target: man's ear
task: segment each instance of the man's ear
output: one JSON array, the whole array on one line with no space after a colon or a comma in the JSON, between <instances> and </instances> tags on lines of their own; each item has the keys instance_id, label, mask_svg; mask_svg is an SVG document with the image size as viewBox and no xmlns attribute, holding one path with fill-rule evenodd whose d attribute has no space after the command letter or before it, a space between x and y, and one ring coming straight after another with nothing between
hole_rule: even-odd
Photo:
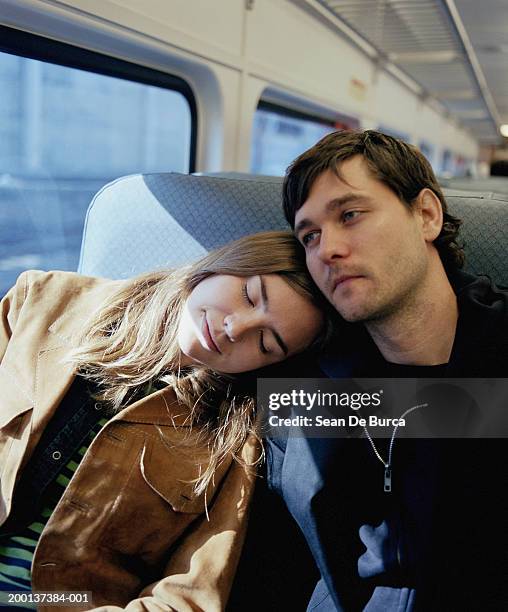
<instances>
[{"instance_id":1,"label":"man's ear","mask_svg":"<svg viewBox=\"0 0 508 612\"><path fill-rule=\"evenodd\" d=\"M415 201L415 211L421 216L422 230L424 239L428 242L433 242L438 236L442 228L443 222L443 212L441 202L435 193L430 188L424 188L419 193Z\"/></svg>"}]
</instances>

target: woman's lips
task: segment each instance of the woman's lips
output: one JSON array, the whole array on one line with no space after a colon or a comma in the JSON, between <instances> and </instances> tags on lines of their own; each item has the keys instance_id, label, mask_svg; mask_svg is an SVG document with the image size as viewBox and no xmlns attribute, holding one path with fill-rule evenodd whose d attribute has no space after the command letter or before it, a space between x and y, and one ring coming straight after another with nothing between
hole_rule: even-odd
<instances>
[{"instance_id":1,"label":"woman's lips","mask_svg":"<svg viewBox=\"0 0 508 612\"><path fill-rule=\"evenodd\" d=\"M206 343L209 349L216 352L220 354L221 352L218 346L214 340L211 331L210 327L208 323L206 312L205 311L203 326L203 335Z\"/></svg>"}]
</instances>

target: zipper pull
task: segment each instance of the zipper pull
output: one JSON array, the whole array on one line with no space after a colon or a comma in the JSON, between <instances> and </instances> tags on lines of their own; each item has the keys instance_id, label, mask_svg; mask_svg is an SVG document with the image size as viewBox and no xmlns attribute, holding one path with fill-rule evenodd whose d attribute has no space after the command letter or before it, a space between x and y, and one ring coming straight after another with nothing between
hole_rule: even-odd
<instances>
[{"instance_id":1,"label":"zipper pull","mask_svg":"<svg viewBox=\"0 0 508 612\"><path fill-rule=\"evenodd\" d=\"M384 477L384 492L391 492L392 488L391 481L391 473L392 471L390 466L385 466Z\"/></svg>"}]
</instances>

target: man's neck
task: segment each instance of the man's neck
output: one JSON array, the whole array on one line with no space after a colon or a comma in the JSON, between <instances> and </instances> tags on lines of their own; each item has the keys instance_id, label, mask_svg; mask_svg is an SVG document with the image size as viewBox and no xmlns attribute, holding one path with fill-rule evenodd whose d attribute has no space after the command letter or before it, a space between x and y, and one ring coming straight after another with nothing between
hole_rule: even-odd
<instances>
[{"instance_id":1,"label":"man's neck","mask_svg":"<svg viewBox=\"0 0 508 612\"><path fill-rule=\"evenodd\" d=\"M453 345L458 317L458 310L456 296L443 269L435 271L419 289L418 293L402 308L380 321L373 321L366 323L366 328L383 356L388 362L409 365L435 365L448 363Z\"/></svg>"}]
</instances>

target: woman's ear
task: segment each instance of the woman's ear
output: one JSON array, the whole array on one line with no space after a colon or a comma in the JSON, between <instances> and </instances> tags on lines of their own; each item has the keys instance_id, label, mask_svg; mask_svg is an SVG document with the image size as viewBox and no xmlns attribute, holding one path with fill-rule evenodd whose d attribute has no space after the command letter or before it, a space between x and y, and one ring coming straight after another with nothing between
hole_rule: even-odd
<instances>
[{"instance_id":1,"label":"woman's ear","mask_svg":"<svg viewBox=\"0 0 508 612\"><path fill-rule=\"evenodd\" d=\"M430 188L423 188L417 196L415 203L416 211L421 217L422 229L423 236L426 242L432 242L437 238L441 231L443 223L443 212L441 202L435 193Z\"/></svg>"}]
</instances>

